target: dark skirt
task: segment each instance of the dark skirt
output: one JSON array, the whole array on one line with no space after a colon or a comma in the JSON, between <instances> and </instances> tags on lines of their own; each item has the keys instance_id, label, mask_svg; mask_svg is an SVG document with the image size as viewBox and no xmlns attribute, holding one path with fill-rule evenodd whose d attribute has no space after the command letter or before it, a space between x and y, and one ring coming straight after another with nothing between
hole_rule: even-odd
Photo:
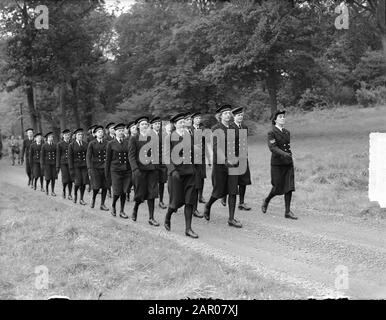
<instances>
[{"instance_id":1,"label":"dark skirt","mask_svg":"<svg viewBox=\"0 0 386 320\"><path fill-rule=\"evenodd\" d=\"M131 178L131 171L111 171L111 183L113 195L119 196L127 192L128 188Z\"/></svg>"},{"instance_id":2,"label":"dark skirt","mask_svg":"<svg viewBox=\"0 0 386 320\"><path fill-rule=\"evenodd\" d=\"M168 179L167 167L165 166L160 166L159 168L158 166L159 177L158 175L159 181L159 183L166 183Z\"/></svg>"},{"instance_id":3,"label":"dark skirt","mask_svg":"<svg viewBox=\"0 0 386 320\"><path fill-rule=\"evenodd\" d=\"M40 162L33 162L32 167L32 174L33 178L39 178L43 176L42 170L41 169Z\"/></svg>"},{"instance_id":4,"label":"dark skirt","mask_svg":"<svg viewBox=\"0 0 386 320\"><path fill-rule=\"evenodd\" d=\"M108 187L105 175L105 172L103 168L98 168L100 169L91 169L90 172L90 184L92 189L95 190L103 189L107 189Z\"/></svg>"},{"instance_id":5,"label":"dark skirt","mask_svg":"<svg viewBox=\"0 0 386 320\"><path fill-rule=\"evenodd\" d=\"M295 191L294 172L294 166L292 165L276 166L272 165L271 168L271 183L273 187L272 192L276 195L282 195L286 193L291 191Z\"/></svg>"},{"instance_id":6,"label":"dark skirt","mask_svg":"<svg viewBox=\"0 0 386 320\"><path fill-rule=\"evenodd\" d=\"M25 166L26 172L29 178L32 174L32 167L28 158L28 156L25 161Z\"/></svg>"},{"instance_id":7,"label":"dark skirt","mask_svg":"<svg viewBox=\"0 0 386 320\"><path fill-rule=\"evenodd\" d=\"M45 164L44 167L44 174L45 180L53 180L57 179L56 165L54 164Z\"/></svg>"},{"instance_id":8,"label":"dark skirt","mask_svg":"<svg viewBox=\"0 0 386 320\"><path fill-rule=\"evenodd\" d=\"M72 183L74 180L74 176L71 175L68 164L61 164L60 168L61 172L61 177L63 185L64 184Z\"/></svg>"},{"instance_id":9,"label":"dark skirt","mask_svg":"<svg viewBox=\"0 0 386 320\"><path fill-rule=\"evenodd\" d=\"M246 173L240 174L238 178L238 184L241 185L251 185L251 178L249 166L249 162L247 159L247 168L245 172Z\"/></svg>"},{"instance_id":10,"label":"dark skirt","mask_svg":"<svg viewBox=\"0 0 386 320\"><path fill-rule=\"evenodd\" d=\"M238 175L229 175L228 169L225 165L219 164L214 164L212 167L212 185L213 187L212 196L217 199L222 198L227 195L238 195Z\"/></svg>"},{"instance_id":11,"label":"dark skirt","mask_svg":"<svg viewBox=\"0 0 386 320\"><path fill-rule=\"evenodd\" d=\"M195 184L195 175L183 175L178 178L171 175L169 175L168 178L169 205L170 209L177 209L184 205L193 205L195 202L196 193Z\"/></svg>"},{"instance_id":12,"label":"dark skirt","mask_svg":"<svg viewBox=\"0 0 386 320\"><path fill-rule=\"evenodd\" d=\"M74 170L74 174L75 186L78 186L85 185L89 184L89 180L87 167L75 167Z\"/></svg>"},{"instance_id":13,"label":"dark skirt","mask_svg":"<svg viewBox=\"0 0 386 320\"><path fill-rule=\"evenodd\" d=\"M158 188L159 178L159 170L136 170L132 176L134 188L134 202L143 202L144 200L148 200L158 198L158 194L159 192Z\"/></svg>"}]
</instances>

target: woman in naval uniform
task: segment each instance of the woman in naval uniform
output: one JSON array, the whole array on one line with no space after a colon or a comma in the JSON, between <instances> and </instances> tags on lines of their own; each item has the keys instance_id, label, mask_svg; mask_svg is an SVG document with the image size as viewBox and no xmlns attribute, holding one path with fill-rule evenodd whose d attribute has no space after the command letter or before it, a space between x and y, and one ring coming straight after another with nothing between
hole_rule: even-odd
<instances>
[{"instance_id":1,"label":"woman in naval uniform","mask_svg":"<svg viewBox=\"0 0 386 320\"><path fill-rule=\"evenodd\" d=\"M284 194L285 204L285 218L293 219L297 219L290 209L291 200L293 191L295 191L294 174L294 168L291 149L290 148L290 132L284 128L285 120L285 111L278 110L272 117L272 129L268 134L268 146L272 154L271 157L271 180L272 188L266 199L264 200L261 208L263 213L266 213L270 200L275 196Z\"/></svg>"}]
</instances>

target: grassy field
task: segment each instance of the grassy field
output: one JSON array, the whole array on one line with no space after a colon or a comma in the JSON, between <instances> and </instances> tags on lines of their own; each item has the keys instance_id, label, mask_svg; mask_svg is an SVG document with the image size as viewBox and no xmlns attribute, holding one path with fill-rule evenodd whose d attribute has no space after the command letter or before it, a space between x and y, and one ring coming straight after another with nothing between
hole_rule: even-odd
<instances>
[{"instance_id":1,"label":"grassy field","mask_svg":"<svg viewBox=\"0 0 386 320\"><path fill-rule=\"evenodd\" d=\"M287 114L287 127L291 132L291 148L294 153L296 190L293 201L295 210L301 215L314 214L338 215L379 218L386 218L386 211L378 209L378 205L368 201L369 134L373 132L386 132L386 106L378 106L379 107L365 109L352 107L345 107L329 110L320 110L308 113ZM251 138L252 145L249 150L250 157L252 157L251 166L254 184L248 191L249 195L256 194L261 198L254 202L258 205L270 188L269 162L270 154L266 145L266 133L269 129L270 125L258 125L257 130L258 134ZM272 201L276 202L283 201L281 197Z\"/></svg>"}]
</instances>

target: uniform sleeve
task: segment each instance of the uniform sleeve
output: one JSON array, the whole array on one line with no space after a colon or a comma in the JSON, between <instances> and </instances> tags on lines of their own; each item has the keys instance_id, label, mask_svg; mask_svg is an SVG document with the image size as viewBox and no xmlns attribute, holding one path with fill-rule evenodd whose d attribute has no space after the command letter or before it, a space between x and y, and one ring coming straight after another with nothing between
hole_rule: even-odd
<instances>
[{"instance_id":1,"label":"uniform sleeve","mask_svg":"<svg viewBox=\"0 0 386 320\"><path fill-rule=\"evenodd\" d=\"M59 142L56 147L56 167L57 169L60 168L60 163L61 153L60 142Z\"/></svg>"},{"instance_id":2,"label":"uniform sleeve","mask_svg":"<svg viewBox=\"0 0 386 320\"><path fill-rule=\"evenodd\" d=\"M274 134L271 130L268 134L267 140L268 146L271 152L285 157L289 156L289 154L282 150L277 146L277 142L275 138Z\"/></svg>"},{"instance_id":3,"label":"uniform sleeve","mask_svg":"<svg viewBox=\"0 0 386 320\"><path fill-rule=\"evenodd\" d=\"M27 156L29 157L29 161L32 166L33 156L33 145L31 145L29 149L29 154Z\"/></svg>"},{"instance_id":4,"label":"uniform sleeve","mask_svg":"<svg viewBox=\"0 0 386 320\"><path fill-rule=\"evenodd\" d=\"M45 146L43 143L40 153L40 165L42 168L45 164Z\"/></svg>"},{"instance_id":5,"label":"uniform sleeve","mask_svg":"<svg viewBox=\"0 0 386 320\"><path fill-rule=\"evenodd\" d=\"M139 169L139 167L136 160L137 149L136 138L133 136L132 136L129 141L129 154L128 152L129 161L132 172L133 172L138 169Z\"/></svg>"},{"instance_id":6,"label":"uniform sleeve","mask_svg":"<svg viewBox=\"0 0 386 320\"><path fill-rule=\"evenodd\" d=\"M105 175L108 180L110 177L112 154L111 142L109 142L107 143L106 152L105 170Z\"/></svg>"},{"instance_id":7,"label":"uniform sleeve","mask_svg":"<svg viewBox=\"0 0 386 320\"><path fill-rule=\"evenodd\" d=\"M93 144L91 143L89 143L87 148L86 159L87 169L92 169L92 160L93 148Z\"/></svg>"},{"instance_id":8,"label":"uniform sleeve","mask_svg":"<svg viewBox=\"0 0 386 320\"><path fill-rule=\"evenodd\" d=\"M167 159L168 159L168 163L166 165L168 172L169 176L170 175L176 170L176 167L171 158L171 138L171 134L165 138L166 140L166 142L164 146L164 158Z\"/></svg>"},{"instance_id":9,"label":"uniform sleeve","mask_svg":"<svg viewBox=\"0 0 386 320\"><path fill-rule=\"evenodd\" d=\"M69 169L71 169L71 171L74 167L73 150L73 143L72 141L69 145L68 150L68 159Z\"/></svg>"}]
</instances>

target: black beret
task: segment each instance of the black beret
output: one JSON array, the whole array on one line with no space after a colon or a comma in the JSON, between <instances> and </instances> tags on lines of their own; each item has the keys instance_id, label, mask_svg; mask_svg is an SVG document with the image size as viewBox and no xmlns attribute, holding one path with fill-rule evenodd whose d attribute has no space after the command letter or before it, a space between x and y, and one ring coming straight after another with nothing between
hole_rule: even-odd
<instances>
[{"instance_id":1,"label":"black beret","mask_svg":"<svg viewBox=\"0 0 386 320\"><path fill-rule=\"evenodd\" d=\"M32 131L34 130L31 128L29 128L24 131L26 132L31 130Z\"/></svg>"},{"instance_id":2,"label":"black beret","mask_svg":"<svg viewBox=\"0 0 386 320\"><path fill-rule=\"evenodd\" d=\"M35 134L34 137L34 138L38 136L42 136L42 133L39 132Z\"/></svg>"},{"instance_id":3,"label":"black beret","mask_svg":"<svg viewBox=\"0 0 386 320\"><path fill-rule=\"evenodd\" d=\"M88 130L89 131L90 129L93 133L93 129L98 125L93 125L89 127Z\"/></svg>"},{"instance_id":4,"label":"black beret","mask_svg":"<svg viewBox=\"0 0 386 320\"><path fill-rule=\"evenodd\" d=\"M94 135L97 131L101 129L102 131L104 128L104 127L100 125L95 125L94 129L93 130Z\"/></svg>"},{"instance_id":5,"label":"black beret","mask_svg":"<svg viewBox=\"0 0 386 320\"><path fill-rule=\"evenodd\" d=\"M106 129L109 129L110 127L115 125L115 123L113 122L111 122L106 125Z\"/></svg>"},{"instance_id":6,"label":"black beret","mask_svg":"<svg viewBox=\"0 0 386 320\"><path fill-rule=\"evenodd\" d=\"M119 123L114 126L114 130L123 129L126 127L124 123Z\"/></svg>"},{"instance_id":7,"label":"black beret","mask_svg":"<svg viewBox=\"0 0 386 320\"><path fill-rule=\"evenodd\" d=\"M83 128L79 128L77 129L72 133L75 135L79 132L83 133L84 129L83 131Z\"/></svg>"},{"instance_id":8,"label":"black beret","mask_svg":"<svg viewBox=\"0 0 386 320\"><path fill-rule=\"evenodd\" d=\"M135 120L136 125L137 124L138 124L143 121L149 122L149 117L145 116L141 116L139 117Z\"/></svg>"},{"instance_id":9,"label":"black beret","mask_svg":"<svg viewBox=\"0 0 386 320\"><path fill-rule=\"evenodd\" d=\"M156 122L161 122L161 118L158 116L155 117L150 120L150 124L152 124Z\"/></svg>"},{"instance_id":10,"label":"black beret","mask_svg":"<svg viewBox=\"0 0 386 320\"><path fill-rule=\"evenodd\" d=\"M48 138L49 135L53 135L53 132L50 132L46 133L44 137L47 138Z\"/></svg>"},{"instance_id":11,"label":"black beret","mask_svg":"<svg viewBox=\"0 0 386 320\"><path fill-rule=\"evenodd\" d=\"M221 113L225 111L230 111L232 108L232 106L228 104L224 104L226 105L223 105L218 108L217 107L216 113Z\"/></svg>"},{"instance_id":12,"label":"black beret","mask_svg":"<svg viewBox=\"0 0 386 320\"><path fill-rule=\"evenodd\" d=\"M182 119L185 119L186 115L186 113L179 113L177 114L172 117L171 116L170 122L176 123L178 121Z\"/></svg>"},{"instance_id":13,"label":"black beret","mask_svg":"<svg viewBox=\"0 0 386 320\"><path fill-rule=\"evenodd\" d=\"M196 112L192 114L191 117L193 119L196 117L203 115L200 113L202 112Z\"/></svg>"},{"instance_id":14,"label":"black beret","mask_svg":"<svg viewBox=\"0 0 386 320\"><path fill-rule=\"evenodd\" d=\"M232 114L235 115L241 113L245 112L244 111L243 107L238 107L232 110Z\"/></svg>"},{"instance_id":15,"label":"black beret","mask_svg":"<svg viewBox=\"0 0 386 320\"><path fill-rule=\"evenodd\" d=\"M136 121L131 121L127 124L126 128L129 129L133 126L136 125Z\"/></svg>"},{"instance_id":16,"label":"black beret","mask_svg":"<svg viewBox=\"0 0 386 320\"><path fill-rule=\"evenodd\" d=\"M273 124L274 124L276 119L279 114L284 114L287 112L284 110L278 110L272 115L271 119Z\"/></svg>"},{"instance_id":17,"label":"black beret","mask_svg":"<svg viewBox=\"0 0 386 320\"><path fill-rule=\"evenodd\" d=\"M62 134L70 133L71 131L68 129L64 129L62 132Z\"/></svg>"}]
</instances>

